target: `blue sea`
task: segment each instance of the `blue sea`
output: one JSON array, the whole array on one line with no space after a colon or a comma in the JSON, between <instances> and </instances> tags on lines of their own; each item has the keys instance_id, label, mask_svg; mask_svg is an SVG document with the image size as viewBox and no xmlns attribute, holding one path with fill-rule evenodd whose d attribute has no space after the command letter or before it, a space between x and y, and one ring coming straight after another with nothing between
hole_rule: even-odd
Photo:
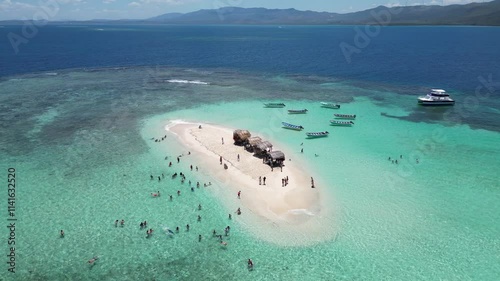
<instances>
[{"instance_id":1,"label":"blue sea","mask_svg":"<svg viewBox=\"0 0 500 281\"><path fill-rule=\"evenodd\" d=\"M500 27L382 27L378 34L365 35L361 45L360 32L365 32L366 26L276 26L76 25L41 26L33 36L23 37L22 26L0 26L0 164L5 193L0 205L5 226L15 221L15 231L3 226L0 280L496 280L500 279L500 144ZM222 189L231 183L216 181L210 174L189 172L181 163L169 168L166 159L186 152L171 137L160 144L150 141L165 134L161 127L170 119L217 124L236 129L247 129L283 144L284 152L303 162L321 178L335 208L335 238L306 246L295 238L282 237L287 247L260 239L239 219L227 220L228 204L207 188L190 193L179 180L170 179L171 173L185 171L190 181L210 182ZM416 98L433 88L445 88L457 102L453 107L418 107ZM148 239L138 224L146 219L152 228L192 225L192 229L168 237L158 231ZM307 131L330 131L329 138L307 140L304 133L281 129L281 121L303 125ZM334 113L357 114L354 126L349 128L329 126ZM230 224L229 247L220 247L210 231L221 231ZM160 190L164 194L183 188L187 195L169 202L168 196L152 199L149 192ZM15 208L8 204L8 174L15 174ZM285 102L285 109L264 109L264 102ZM320 108L320 101L341 103L341 110ZM286 109L309 109L307 115L288 115ZM163 183L150 180L150 175L168 175ZM11 45L12 33L26 39L18 44ZM116 219L125 219L125 227L114 227ZM256 263L252 271L247 268L248 257ZM94 256L100 257L93 266L86 262ZM355 51L348 53L340 47L348 45ZM204 221L196 223L196 216L201 213Z\"/></svg>"}]
</instances>

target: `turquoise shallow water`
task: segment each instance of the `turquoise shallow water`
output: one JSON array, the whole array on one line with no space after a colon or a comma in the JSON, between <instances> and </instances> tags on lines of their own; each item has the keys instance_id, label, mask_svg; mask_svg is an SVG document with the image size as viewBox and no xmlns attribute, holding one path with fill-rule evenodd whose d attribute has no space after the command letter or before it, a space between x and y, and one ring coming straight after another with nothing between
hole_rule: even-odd
<instances>
[{"instance_id":1,"label":"turquoise shallow water","mask_svg":"<svg viewBox=\"0 0 500 281\"><path fill-rule=\"evenodd\" d=\"M329 280L496 280L500 273L499 219L500 181L497 174L500 134L494 130L473 129L466 123L433 118L454 109L416 109L415 96L401 95L374 85L360 87L323 78L271 76L258 76L222 70L167 69L117 69L94 72L70 71L55 76L39 75L17 77L1 82L3 111L1 171L14 166L17 172L17 280ZM165 156L174 157L186 152L171 138L159 144L150 139L162 135L160 123L174 119L221 124L233 128L244 128L280 143L291 161L304 161L325 183L337 211L336 239L310 246L280 246L259 240L237 219L228 220L229 208L216 195L225 188L202 170L191 172L187 167L196 160L186 155L169 169ZM303 125L307 131L329 130L329 138L309 140L304 133L281 129L281 121ZM188 180L214 183L213 190L201 188L191 192L187 184L169 178L173 172L185 172ZM352 129L328 125L335 112L358 114ZM210 234L214 228L220 233L228 225L232 226L227 248L222 248ZM342 100L341 110L320 109L319 101ZM282 101L288 105L285 109L264 109L262 101ZM162 233L162 226L180 226L181 232L170 238ZM145 239L145 230L139 230L139 222L146 220L155 231L152 237ZM199 80L211 84L169 83L169 79ZM307 115L287 115L286 109L310 109ZM247 271L245 260L251 257L256 264L254 271ZM95 266L89 267L86 261L95 255L101 256ZM114 227L115 219L125 219L125 227ZM166 177L162 181L150 180L150 175L159 176L162 172ZM403 157L397 166L386 159ZM160 190L161 198L151 198L150 193ZM59 238L59 229L65 229L66 237ZM416 114L421 117L418 121L407 117ZM192 228L188 233L184 227L188 222ZM9 235L4 228L1 236ZM6 209L6 199L0 208Z\"/></svg>"}]
</instances>

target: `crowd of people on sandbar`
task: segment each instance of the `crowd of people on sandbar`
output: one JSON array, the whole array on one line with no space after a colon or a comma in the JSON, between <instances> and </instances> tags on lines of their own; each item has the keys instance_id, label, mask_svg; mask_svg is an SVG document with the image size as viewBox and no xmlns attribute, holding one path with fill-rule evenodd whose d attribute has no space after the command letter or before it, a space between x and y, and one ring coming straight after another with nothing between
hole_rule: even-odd
<instances>
[{"instance_id":1,"label":"crowd of people on sandbar","mask_svg":"<svg viewBox=\"0 0 500 281\"><path fill-rule=\"evenodd\" d=\"M146 229L146 238L152 237L154 231L153 228L148 228L148 224L147 221L141 221L139 225L140 230ZM217 235L215 228L212 233L212 236L218 238L218 243L225 248L228 244L223 238L223 234ZM173 180L180 176L182 185L186 179L185 173L179 172L181 173L177 173L172 174L171 179ZM150 179L151 181L157 178L159 183L160 182L165 179L165 173L161 173L161 175L156 176L150 175ZM117 220L114 221L114 227L125 227L125 219ZM87 261L89 265L94 266L100 257L96 255ZM228 237L232 228L229 225L224 228L224 236ZM151 192L151 197L157 198L162 196L159 190L156 192ZM266 176L262 177L259 177L259 184L266 185ZM156 143L164 140L168 137L166 135L160 138L152 138ZM253 269L253 261L248 258L247 263L249 269ZM64 238L66 233L62 230L60 230L59 235L60 238ZM173 235L173 231L167 228L163 228L168 234ZM190 224L185 224L186 232L190 232ZM198 242L201 242L203 238L203 234L198 234ZM235 213L238 215L242 215L241 208L238 208ZM177 163L180 163L181 158L184 154L177 156ZM202 218L201 215L197 215L197 221L201 223ZM180 233L180 229L178 225L175 228L175 233ZM204 187L210 186L213 184L210 182L204 183ZM202 211L202 205L198 203L197 210ZM191 191L194 191L191 180L189 180L189 186L191 187ZM228 219L232 221L232 214L228 213ZM200 183L198 180L195 187L200 188ZM241 198L241 191L238 192L236 197ZM173 201L173 196L169 194L169 201ZM177 195L181 196L181 191L177 189ZM192 172L193 170L193 165L188 166ZM169 162L169 167L173 166L172 162ZM195 166L195 170L198 171L198 166ZM165 161L170 157L165 156ZM239 154L236 159L240 160ZM222 137L222 144L224 144L224 140ZM222 163L222 157L220 157L221 165ZM192 154L188 151L188 155ZM201 125L199 127L201 130Z\"/></svg>"}]
</instances>

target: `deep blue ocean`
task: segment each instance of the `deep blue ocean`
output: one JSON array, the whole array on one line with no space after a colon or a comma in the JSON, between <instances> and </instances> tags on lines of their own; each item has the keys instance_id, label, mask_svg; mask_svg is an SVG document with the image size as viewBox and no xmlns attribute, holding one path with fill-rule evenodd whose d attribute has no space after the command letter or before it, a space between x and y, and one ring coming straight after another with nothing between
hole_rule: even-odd
<instances>
[{"instance_id":1,"label":"deep blue ocean","mask_svg":"<svg viewBox=\"0 0 500 281\"><path fill-rule=\"evenodd\" d=\"M0 76L73 68L150 65L163 65L179 67L227 68L258 72L319 75L351 80L370 81L395 85L421 85L427 87L440 87L452 90L471 91L478 85L478 75L500 77L500 27L383 27L378 34L364 41L356 37L359 29L366 36L365 27L343 26L179 26L172 25L134 26L47 26L39 28L37 33L26 43L20 43L17 55L8 38L10 31L22 37L22 26L6 26L0 29ZM358 52L352 54L349 64L339 45L343 42L357 48Z\"/></svg>"}]
</instances>

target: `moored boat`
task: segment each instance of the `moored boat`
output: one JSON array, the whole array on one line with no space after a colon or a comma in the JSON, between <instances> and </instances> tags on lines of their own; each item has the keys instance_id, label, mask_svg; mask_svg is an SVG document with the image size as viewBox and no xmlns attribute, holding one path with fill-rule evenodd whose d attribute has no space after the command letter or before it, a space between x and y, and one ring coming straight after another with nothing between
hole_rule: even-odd
<instances>
[{"instance_id":1,"label":"moored boat","mask_svg":"<svg viewBox=\"0 0 500 281\"><path fill-rule=\"evenodd\" d=\"M429 93L425 96L418 97L418 103L419 105L430 106L450 106L454 105L455 101L447 94L445 90L439 89L431 89L431 92Z\"/></svg>"},{"instance_id":2,"label":"moored boat","mask_svg":"<svg viewBox=\"0 0 500 281\"><path fill-rule=\"evenodd\" d=\"M294 125L289 123L283 122L282 123L283 127L287 129L290 129L299 131L305 129L300 125Z\"/></svg>"},{"instance_id":3,"label":"moored boat","mask_svg":"<svg viewBox=\"0 0 500 281\"><path fill-rule=\"evenodd\" d=\"M330 120L331 125L338 126L350 126L354 125L354 122L352 121L342 121L334 120Z\"/></svg>"},{"instance_id":4,"label":"moored boat","mask_svg":"<svg viewBox=\"0 0 500 281\"><path fill-rule=\"evenodd\" d=\"M354 114L335 114L333 115L337 118L348 119L355 119L356 117L356 115Z\"/></svg>"},{"instance_id":5,"label":"moored boat","mask_svg":"<svg viewBox=\"0 0 500 281\"><path fill-rule=\"evenodd\" d=\"M340 105L338 104L327 102L321 102L321 107L335 109L339 109L340 107Z\"/></svg>"},{"instance_id":6,"label":"moored boat","mask_svg":"<svg viewBox=\"0 0 500 281\"><path fill-rule=\"evenodd\" d=\"M304 109L300 110L288 110L288 113L291 114L303 114L307 113L308 110L307 109Z\"/></svg>"},{"instance_id":7,"label":"moored boat","mask_svg":"<svg viewBox=\"0 0 500 281\"><path fill-rule=\"evenodd\" d=\"M307 136L311 138L325 137L328 136L329 132L328 131L324 131L322 132L310 132L306 133Z\"/></svg>"},{"instance_id":8,"label":"moored boat","mask_svg":"<svg viewBox=\"0 0 500 281\"><path fill-rule=\"evenodd\" d=\"M285 104L283 103L264 103L264 107L269 108L281 108L285 107Z\"/></svg>"}]
</instances>

